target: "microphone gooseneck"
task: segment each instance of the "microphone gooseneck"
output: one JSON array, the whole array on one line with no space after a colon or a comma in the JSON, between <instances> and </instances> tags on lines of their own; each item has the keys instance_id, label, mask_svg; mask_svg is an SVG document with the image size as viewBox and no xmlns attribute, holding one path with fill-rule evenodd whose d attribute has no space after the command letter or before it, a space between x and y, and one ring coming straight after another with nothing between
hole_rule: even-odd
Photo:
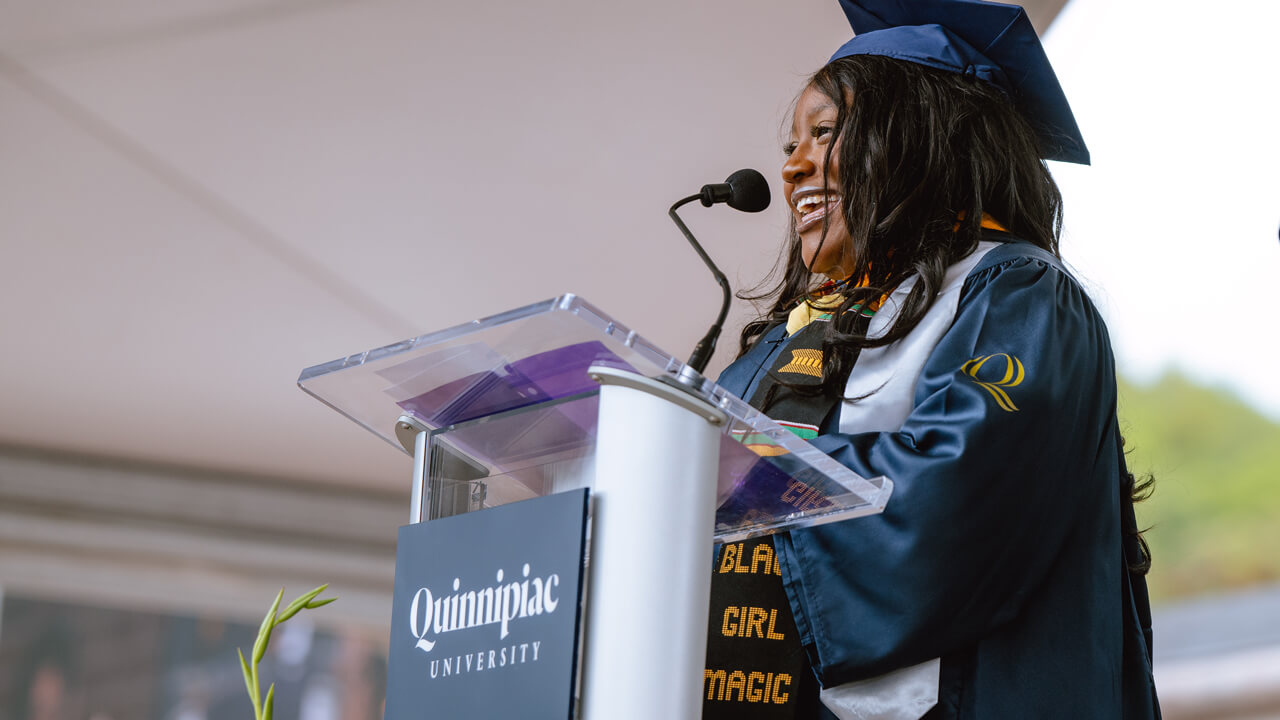
<instances>
[{"instance_id":1,"label":"microphone gooseneck","mask_svg":"<svg viewBox=\"0 0 1280 720\"><path fill-rule=\"evenodd\" d=\"M722 290L723 300L717 319L701 340L697 343L686 364L701 374L710 360L727 315L731 300L731 291L726 277L711 259L675 211L686 204L698 200L706 207L725 201L732 208L747 212L758 212L768 207L771 198L767 182L759 172L751 169L744 169L731 174L724 183L705 185L698 194L686 197L673 204L668 214L711 272Z\"/></svg>"}]
</instances>

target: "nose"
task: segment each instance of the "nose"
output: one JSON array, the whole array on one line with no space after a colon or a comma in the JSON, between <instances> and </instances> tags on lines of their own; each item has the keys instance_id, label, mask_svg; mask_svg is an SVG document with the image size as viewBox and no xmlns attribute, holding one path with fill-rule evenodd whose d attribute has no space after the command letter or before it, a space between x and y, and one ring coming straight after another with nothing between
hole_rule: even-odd
<instances>
[{"instance_id":1,"label":"nose","mask_svg":"<svg viewBox=\"0 0 1280 720\"><path fill-rule=\"evenodd\" d=\"M797 147L788 157L782 168L782 177L785 183L796 184L815 175L817 171L817 167L803 147Z\"/></svg>"}]
</instances>

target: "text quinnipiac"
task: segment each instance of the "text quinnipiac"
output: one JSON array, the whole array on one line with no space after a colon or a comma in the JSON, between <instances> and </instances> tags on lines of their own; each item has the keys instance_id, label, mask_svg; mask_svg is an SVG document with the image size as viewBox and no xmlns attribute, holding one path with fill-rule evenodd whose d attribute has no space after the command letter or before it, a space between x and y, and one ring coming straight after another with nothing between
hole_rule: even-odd
<instances>
[{"instance_id":1,"label":"text quinnipiac","mask_svg":"<svg viewBox=\"0 0 1280 720\"><path fill-rule=\"evenodd\" d=\"M530 565L526 563L522 569L522 579L504 583L504 570L496 570L496 585L462 592L460 578L453 579L451 594L437 597L430 588L422 587L414 594L410 608L410 631L416 640L415 647L430 653L440 634L494 624L499 625L499 639L505 639L509 633L509 624L515 620L554 612L559 603L556 591L560 584L560 577L554 573L541 577L530 577Z\"/></svg>"}]
</instances>

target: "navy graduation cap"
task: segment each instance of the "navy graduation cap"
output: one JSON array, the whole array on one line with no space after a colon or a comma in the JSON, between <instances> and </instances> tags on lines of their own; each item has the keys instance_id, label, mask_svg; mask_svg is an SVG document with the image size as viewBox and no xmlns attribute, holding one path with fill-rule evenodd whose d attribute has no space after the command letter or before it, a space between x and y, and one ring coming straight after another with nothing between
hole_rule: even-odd
<instances>
[{"instance_id":1,"label":"navy graduation cap","mask_svg":"<svg viewBox=\"0 0 1280 720\"><path fill-rule=\"evenodd\" d=\"M856 36L833 54L831 61L855 55L885 56L978 78L1003 91L1031 124L1042 143L1043 156L1048 159L1089 165L1090 156L1065 96L1034 29L1021 7L982 0L839 0Z\"/></svg>"}]
</instances>

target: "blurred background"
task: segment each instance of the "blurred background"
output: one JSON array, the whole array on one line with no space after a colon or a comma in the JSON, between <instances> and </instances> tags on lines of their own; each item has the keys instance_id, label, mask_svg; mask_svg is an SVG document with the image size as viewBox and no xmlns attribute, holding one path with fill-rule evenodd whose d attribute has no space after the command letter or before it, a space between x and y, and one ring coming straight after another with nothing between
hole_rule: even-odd
<instances>
[{"instance_id":1,"label":"blurred background","mask_svg":"<svg viewBox=\"0 0 1280 720\"><path fill-rule=\"evenodd\" d=\"M720 292L665 215L668 205L741 167L758 167L776 184L783 118L805 79L849 33L834 0L603 3L580 0L432 4L405 0L55 0L0 3L0 718L220 720L249 713L236 659L280 585L289 597L328 581L340 601L289 621L263 666L279 686L277 718L380 718L396 528L408 520L410 459L296 389L300 369L572 290L676 354L686 354L715 315ZM1067 201L1063 251L1108 317L1122 375L1120 412L1134 470L1157 476L1155 496L1138 508L1154 553L1157 679L1167 718L1280 718L1280 373L1276 373L1280 200L1276 28L1280 3L1220 0L1211 13L1186 0L1037 0L1028 4L1093 153L1092 168L1051 164ZM772 268L786 220L777 199L761 216L693 205L682 214L738 290L755 285ZM739 301L710 374L726 365L751 307Z\"/></svg>"}]
</instances>

